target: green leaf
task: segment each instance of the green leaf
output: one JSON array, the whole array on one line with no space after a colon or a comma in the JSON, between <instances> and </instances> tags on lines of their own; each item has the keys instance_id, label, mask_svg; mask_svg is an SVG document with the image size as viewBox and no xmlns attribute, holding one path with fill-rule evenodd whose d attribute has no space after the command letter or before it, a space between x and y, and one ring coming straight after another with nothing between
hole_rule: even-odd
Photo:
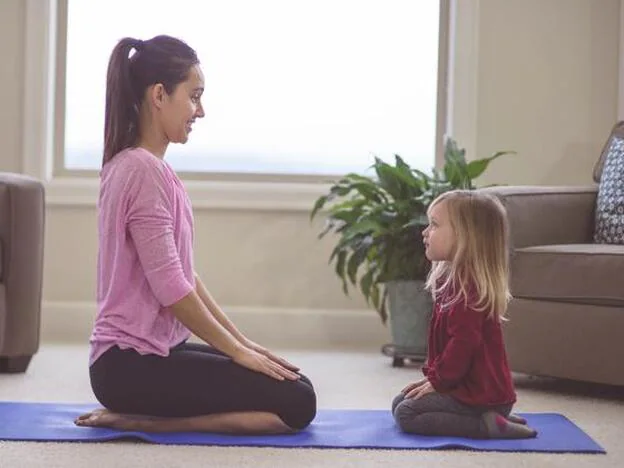
<instances>
[{"instance_id":1,"label":"green leaf","mask_svg":"<svg viewBox=\"0 0 624 468\"><path fill-rule=\"evenodd\" d=\"M372 240L366 241L367 237L362 240L359 244L357 248L353 253L349 259L347 266L347 273L348 277L352 284L356 285L357 276L357 272L361 264L366 260L367 256L367 252Z\"/></svg>"},{"instance_id":2,"label":"green leaf","mask_svg":"<svg viewBox=\"0 0 624 468\"><path fill-rule=\"evenodd\" d=\"M470 184L470 179L467 172L467 165L465 155L465 149L459 149L456 142L450 138L446 141L444 158L445 164L443 169L446 179L456 188L468 188Z\"/></svg>"},{"instance_id":3,"label":"green leaf","mask_svg":"<svg viewBox=\"0 0 624 468\"><path fill-rule=\"evenodd\" d=\"M373 233L381 231L382 229L378 222L372 219L364 219L363 221L353 224L346 229L345 228L344 235L346 237L352 237L359 234Z\"/></svg>"},{"instance_id":4,"label":"green leaf","mask_svg":"<svg viewBox=\"0 0 624 468\"><path fill-rule=\"evenodd\" d=\"M342 279L343 289L344 294L348 295L348 288L346 279L345 274L345 267L347 255L346 251L343 250L338 253L335 270L337 275Z\"/></svg>"},{"instance_id":5,"label":"green leaf","mask_svg":"<svg viewBox=\"0 0 624 468\"><path fill-rule=\"evenodd\" d=\"M380 302L380 306L378 310L381 319L383 324L385 325L387 321L388 316L387 309L387 297L388 293L386 288L384 286L383 290L383 294Z\"/></svg>"},{"instance_id":6,"label":"green leaf","mask_svg":"<svg viewBox=\"0 0 624 468\"><path fill-rule=\"evenodd\" d=\"M417 169L412 169L412 172L417 175L419 180L420 180L421 184L423 190L427 190L429 188L432 178L432 177L425 173ZM436 171L435 168L434 171Z\"/></svg>"},{"instance_id":7,"label":"green leaf","mask_svg":"<svg viewBox=\"0 0 624 468\"><path fill-rule=\"evenodd\" d=\"M330 218L334 213L343 212L356 212L359 214L363 209L369 202L365 199L359 198L351 198L340 202L336 203L329 208L328 211Z\"/></svg>"},{"instance_id":8,"label":"green leaf","mask_svg":"<svg viewBox=\"0 0 624 468\"><path fill-rule=\"evenodd\" d=\"M443 168L445 178L452 186L457 187L461 184L461 173L458 164L454 160L450 159L446 163Z\"/></svg>"},{"instance_id":9,"label":"green leaf","mask_svg":"<svg viewBox=\"0 0 624 468\"><path fill-rule=\"evenodd\" d=\"M344 250L344 248L339 242L339 244L335 246L331 253L329 258L328 263L331 263L334 259L340 252Z\"/></svg>"},{"instance_id":10,"label":"green leaf","mask_svg":"<svg viewBox=\"0 0 624 468\"><path fill-rule=\"evenodd\" d=\"M394 198L400 198L401 194L401 188L398 182L398 178L394 172L392 167L380 159L375 157L375 163L374 167L379 180L379 184Z\"/></svg>"},{"instance_id":11,"label":"green leaf","mask_svg":"<svg viewBox=\"0 0 624 468\"><path fill-rule=\"evenodd\" d=\"M480 159L471 161L467 166L467 172L470 179L475 179L481 175L487 168L490 162L504 155L509 154L516 154L512 151L500 151L491 156L487 158Z\"/></svg>"},{"instance_id":12,"label":"green leaf","mask_svg":"<svg viewBox=\"0 0 624 468\"><path fill-rule=\"evenodd\" d=\"M325 223L325 225L323 229L318 235L318 239L322 239L324 236L330 232L336 227L337 223L336 221L331 219L327 219Z\"/></svg>"},{"instance_id":13,"label":"green leaf","mask_svg":"<svg viewBox=\"0 0 624 468\"><path fill-rule=\"evenodd\" d=\"M341 179L338 184L343 190L356 191L363 197L368 200L379 202L386 199L383 189L378 185L374 179L354 173L350 173Z\"/></svg>"},{"instance_id":14,"label":"green leaf","mask_svg":"<svg viewBox=\"0 0 624 468\"><path fill-rule=\"evenodd\" d=\"M488 159L480 159L478 160L474 160L469 163L467 167L467 171L469 176L471 180L476 178L480 176L487 168L489 164L490 160Z\"/></svg>"},{"instance_id":15,"label":"green leaf","mask_svg":"<svg viewBox=\"0 0 624 468\"><path fill-rule=\"evenodd\" d=\"M408 174L411 172L411 167L397 154L395 154L395 166L402 172Z\"/></svg>"},{"instance_id":16,"label":"green leaf","mask_svg":"<svg viewBox=\"0 0 624 468\"><path fill-rule=\"evenodd\" d=\"M465 150L458 148L457 144L454 139L449 138L446 143L444 157L446 162L451 162L453 165L460 166L465 163Z\"/></svg>"},{"instance_id":17,"label":"green leaf","mask_svg":"<svg viewBox=\"0 0 624 468\"><path fill-rule=\"evenodd\" d=\"M351 191L351 187L347 185L343 185L339 183L338 185L335 185L330 188L330 196L341 196L341 197L346 195Z\"/></svg>"},{"instance_id":18,"label":"green leaf","mask_svg":"<svg viewBox=\"0 0 624 468\"><path fill-rule=\"evenodd\" d=\"M368 303L370 299L370 294L371 288L373 284L373 277L375 270L370 268L362 277L360 281L360 287L362 291L367 302Z\"/></svg>"},{"instance_id":19,"label":"green leaf","mask_svg":"<svg viewBox=\"0 0 624 468\"><path fill-rule=\"evenodd\" d=\"M376 310L379 310L380 306L380 298L379 287L375 284L373 284L370 290L370 295L372 303Z\"/></svg>"},{"instance_id":20,"label":"green leaf","mask_svg":"<svg viewBox=\"0 0 624 468\"><path fill-rule=\"evenodd\" d=\"M370 201L371 200L377 203L381 203L387 199L383 191L374 185L368 183L360 182L352 183L351 186L354 190L356 190L366 199Z\"/></svg>"},{"instance_id":21,"label":"green leaf","mask_svg":"<svg viewBox=\"0 0 624 468\"><path fill-rule=\"evenodd\" d=\"M347 223L347 224L351 224L357 221L360 216L359 210L349 209L350 208L343 209L339 209L343 207L334 206L330 211L330 218L343 221Z\"/></svg>"},{"instance_id":22,"label":"green leaf","mask_svg":"<svg viewBox=\"0 0 624 468\"><path fill-rule=\"evenodd\" d=\"M328 197L326 195L319 197L316 201L310 215L310 220L312 220L319 210L322 209L326 202Z\"/></svg>"}]
</instances>

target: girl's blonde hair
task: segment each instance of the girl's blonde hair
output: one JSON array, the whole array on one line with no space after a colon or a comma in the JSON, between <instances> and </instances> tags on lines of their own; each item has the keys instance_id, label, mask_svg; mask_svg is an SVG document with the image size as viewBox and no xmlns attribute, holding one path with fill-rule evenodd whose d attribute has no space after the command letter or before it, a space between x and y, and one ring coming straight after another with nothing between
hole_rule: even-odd
<instances>
[{"instance_id":1,"label":"girl's blonde hair","mask_svg":"<svg viewBox=\"0 0 624 468\"><path fill-rule=\"evenodd\" d=\"M498 199L484 192L465 190L456 190L441 194L430 206L429 210L443 202L446 206L451 227L454 232L455 242L452 261L434 261L425 286L432 292L434 299L440 295L442 291L453 291L449 304L462 300L468 302L470 297L471 306L486 313L488 317L503 321L511 295L508 287L509 276L509 228L505 209ZM476 303L473 302L476 294Z\"/></svg>"}]
</instances>

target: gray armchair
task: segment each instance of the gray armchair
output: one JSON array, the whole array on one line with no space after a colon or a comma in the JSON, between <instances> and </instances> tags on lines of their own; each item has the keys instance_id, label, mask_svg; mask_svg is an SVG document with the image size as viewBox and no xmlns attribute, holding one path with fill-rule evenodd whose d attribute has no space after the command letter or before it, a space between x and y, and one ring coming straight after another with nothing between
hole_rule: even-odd
<instances>
[{"instance_id":1,"label":"gray armchair","mask_svg":"<svg viewBox=\"0 0 624 468\"><path fill-rule=\"evenodd\" d=\"M0 173L0 372L25 372L33 355L38 351L39 343L42 287L45 206L43 185L36 179L20 174Z\"/></svg>"},{"instance_id":2,"label":"gray armchair","mask_svg":"<svg viewBox=\"0 0 624 468\"><path fill-rule=\"evenodd\" d=\"M526 187L497 187L482 189L498 196L506 207L510 222L512 251L511 256L511 292L513 296L504 328L507 350L512 370L523 373L618 385L624 385L624 366L621 361L624 351L624 245L594 244L593 239L598 186L576 187ZM605 155L604 151L594 170L594 181L599 182ZM618 124L614 131L624 133L624 125Z\"/></svg>"}]
</instances>

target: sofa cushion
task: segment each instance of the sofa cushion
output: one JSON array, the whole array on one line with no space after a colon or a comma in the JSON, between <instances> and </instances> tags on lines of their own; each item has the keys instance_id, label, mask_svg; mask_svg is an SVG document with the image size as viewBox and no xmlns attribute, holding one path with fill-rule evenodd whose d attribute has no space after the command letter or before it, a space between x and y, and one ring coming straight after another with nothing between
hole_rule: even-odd
<instances>
[{"instance_id":1,"label":"sofa cushion","mask_svg":"<svg viewBox=\"0 0 624 468\"><path fill-rule=\"evenodd\" d=\"M526 247L515 250L511 262L511 292L514 297L529 299L536 299L600 305L624 305L624 288L621 283L624 276L624 245L594 244L569 244Z\"/></svg>"},{"instance_id":2,"label":"sofa cushion","mask_svg":"<svg viewBox=\"0 0 624 468\"><path fill-rule=\"evenodd\" d=\"M594 242L609 244L624 244L624 139L617 137L613 137L606 153L599 186L595 218Z\"/></svg>"}]
</instances>

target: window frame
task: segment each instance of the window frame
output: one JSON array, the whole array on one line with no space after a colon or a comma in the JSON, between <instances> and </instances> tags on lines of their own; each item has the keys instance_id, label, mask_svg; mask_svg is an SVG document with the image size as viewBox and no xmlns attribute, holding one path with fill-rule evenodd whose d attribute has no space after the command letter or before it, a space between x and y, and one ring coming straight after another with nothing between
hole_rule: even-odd
<instances>
[{"instance_id":1,"label":"window frame","mask_svg":"<svg viewBox=\"0 0 624 468\"><path fill-rule=\"evenodd\" d=\"M67 0L26 0L24 125L23 144L23 172L43 181L46 187L46 201L48 205L95 206L99 188L98 171L70 170L64 167L64 140L65 62L67 19ZM458 138L472 155L476 133L476 54L478 41L477 26L479 0L464 3L460 0L440 0L440 13L435 166L439 167L443 159L443 138L448 134ZM179 172L195 208L262 210L308 211L317 197L327 192L330 180L338 176L295 174L260 174L192 172ZM452 80L454 75L462 77L461 81ZM461 136L452 129L460 130Z\"/></svg>"}]
</instances>

